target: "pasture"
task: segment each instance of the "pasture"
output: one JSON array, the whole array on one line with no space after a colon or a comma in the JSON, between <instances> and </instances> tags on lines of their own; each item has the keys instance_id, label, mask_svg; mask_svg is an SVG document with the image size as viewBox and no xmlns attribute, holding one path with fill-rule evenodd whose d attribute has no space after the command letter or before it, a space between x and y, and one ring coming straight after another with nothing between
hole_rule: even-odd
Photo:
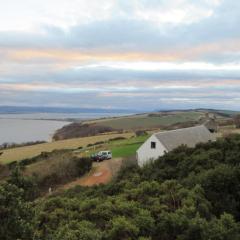
<instances>
[{"instance_id":1,"label":"pasture","mask_svg":"<svg viewBox=\"0 0 240 240\"><path fill-rule=\"evenodd\" d=\"M103 144L98 145L85 148L84 149L75 151L76 154L81 157L87 157L94 153L104 150L108 150L112 151L112 157L115 158L123 158L128 157L135 156L136 151L145 141L149 136L150 135L144 135L146 136L135 137L131 137L131 138L113 141L110 141Z\"/></svg>"},{"instance_id":2,"label":"pasture","mask_svg":"<svg viewBox=\"0 0 240 240\"><path fill-rule=\"evenodd\" d=\"M200 112L191 111L189 112L177 112L173 114L162 114L150 116L146 114L130 116L128 117L123 117L107 119L104 119L92 121L89 123L95 123L98 125L102 125L116 129L126 129L124 130L137 129L158 128L164 126L169 126L175 124L193 121L197 121L202 117L204 117L204 113Z\"/></svg>"},{"instance_id":3,"label":"pasture","mask_svg":"<svg viewBox=\"0 0 240 240\"><path fill-rule=\"evenodd\" d=\"M51 152L55 150L66 149L75 149L83 147L83 148L87 146L89 144L93 144L100 141L107 141L110 139L118 137L122 137L129 138L135 135L132 131L127 133L122 133L104 134L96 136L79 138L65 140L47 143L40 144L31 146L22 147L4 150L1 150L0 161L1 164L5 164L10 163L14 161L19 161L25 159L31 158L37 156L43 152Z\"/></svg>"}]
</instances>

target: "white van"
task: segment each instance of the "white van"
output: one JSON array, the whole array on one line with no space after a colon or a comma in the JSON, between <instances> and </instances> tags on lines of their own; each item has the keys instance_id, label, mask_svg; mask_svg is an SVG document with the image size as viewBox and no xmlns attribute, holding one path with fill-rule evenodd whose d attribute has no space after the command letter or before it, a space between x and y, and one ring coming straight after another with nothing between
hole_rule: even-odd
<instances>
[{"instance_id":1,"label":"white van","mask_svg":"<svg viewBox=\"0 0 240 240\"><path fill-rule=\"evenodd\" d=\"M109 159L113 158L112 157L112 155L111 151L101 151L97 154L102 157L102 160Z\"/></svg>"}]
</instances>

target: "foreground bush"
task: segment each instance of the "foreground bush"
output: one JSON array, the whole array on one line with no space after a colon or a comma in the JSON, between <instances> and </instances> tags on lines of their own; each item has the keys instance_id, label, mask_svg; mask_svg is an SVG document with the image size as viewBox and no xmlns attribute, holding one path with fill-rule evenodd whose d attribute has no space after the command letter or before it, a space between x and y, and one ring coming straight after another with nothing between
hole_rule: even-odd
<instances>
[{"instance_id":1,"label":"foreground bush","mask_svg":"<svg viewBox=\"0 0 240 240\"><path fill-rule=\"evenodd\" d=\"M213 143L201 144L192 149L183 146L140 169L136 166L132 165L125 167L114 181L106 185L91 187L77 187L61 194L38 200L34 204L34 216L33 221L29 220L28 215L19 215L23 222L29 224L33 232L26 231L33 235L27 239L50 240L60 239L73 240L77 239L92 240L120 240L124 239L143 240L239 240L240 238L240 136L236 135ZM11 224L7 221L1 231L10 228ZM23 224L17 231L21 232L27 227ZM11 209L13 205L4 204ZM11 236L7 239L15 239Z\"/></svg>"}]
</instances>

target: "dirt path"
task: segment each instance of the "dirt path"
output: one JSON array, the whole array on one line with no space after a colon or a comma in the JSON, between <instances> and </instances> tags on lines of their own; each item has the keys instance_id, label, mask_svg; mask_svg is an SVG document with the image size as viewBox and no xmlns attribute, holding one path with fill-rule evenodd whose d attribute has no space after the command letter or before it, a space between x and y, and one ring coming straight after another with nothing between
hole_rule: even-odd
<instances>
[{"instance_id":1,"label":"dirt path","mask_svg":"<svg viewBox=\"0 0 240 240\"><path fill-rule=\"evenodd\" d=\"M91 171L86 175L80 178L61 187L61 189L68 189L78 185L85 186L90 186L107 183L111 180L114 175L118 172L120 168L122 163L122 159L120 158L115 158L117 159L106 160L102 162L98 163L94 163Z\"/></svg>"}]
</instances>

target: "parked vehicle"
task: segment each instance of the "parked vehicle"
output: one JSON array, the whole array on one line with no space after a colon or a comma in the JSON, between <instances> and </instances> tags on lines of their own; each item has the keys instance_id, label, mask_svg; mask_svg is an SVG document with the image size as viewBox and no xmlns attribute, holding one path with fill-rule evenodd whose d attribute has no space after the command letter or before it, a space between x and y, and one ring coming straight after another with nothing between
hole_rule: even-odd
<instances>
[{"instance_id":1,"label":"parked vehicle","mask_svg":"<svg viewBox=\"0 0 240 240\"><path fill-rule=\"evenodd\" d=\"M94 161L97 161L98 159L98 155L99 154L95 153L91 155L91 159Z\"/></svg>"},{"instance_id":2,"label":"parked vehicle","mask_svg":"<svg viewBox=\"0 0 240 240\"><path fill-rule=\"evenodd\" d=\"M112 158L112 154L111 151L100 151L102 152L98 152L105 158L103 159L107 159L107 160Z\"/></svg>"},{"instance_id":3,"label":"parked vehicle","mask_svg":"<svg viewBox=\"0 0 240 240\"><path fill-rule=\"evenodd\" d=\"M107 160L112 158L112 154L111 151L101 151L96 154L92 154L91 156L91 159L94 161L101 162L99 161Z\"/></svg>"}]
</instances>

